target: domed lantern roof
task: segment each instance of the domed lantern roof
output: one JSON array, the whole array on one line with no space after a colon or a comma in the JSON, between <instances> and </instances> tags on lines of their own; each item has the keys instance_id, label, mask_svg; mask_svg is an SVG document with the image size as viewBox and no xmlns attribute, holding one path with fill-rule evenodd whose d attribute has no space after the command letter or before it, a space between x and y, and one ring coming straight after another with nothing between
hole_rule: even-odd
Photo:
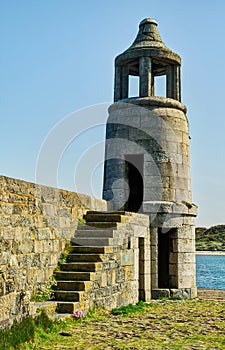
<instances>
[{"instance_id":1,"label":"domed lantern roof","mask_svg":"<svg viewBox=\"0 0 225 350\"><path fill-rule=\"evenodd\" d=\"M128 96L128 88L127 77L131 75L140 77L140 97L147 97L154 96L154 77L165 75L167 76L167 92L166 97L172 98L180 101L180 70L181 60L180 56L169 49L163 42L158 30L158 24L153 18L146 18L140 22L138 34L130 47L121 54L116 57L115 62L116 71L115 76L115 101L129 97Z\"/></svg>"},{"instance_id":2,"label":"domed lantern roof","mask_svg":"<svg viewBox=\"0 0 225 350\"><path fill-rule=\"evenodd\" d=\"M158 28L158 24L154 19L150 18L146 18L140 22L139 26L139 30L137 35L134 41L130 47L116 58L116 64L120 64L123 62L132 58L137 58L142 56L157 57L163 60L163 57L167 61L176 63L181 64L181 60L180 56L169 49L164 43L159 33Z\"/></svg>"}]
</instances>

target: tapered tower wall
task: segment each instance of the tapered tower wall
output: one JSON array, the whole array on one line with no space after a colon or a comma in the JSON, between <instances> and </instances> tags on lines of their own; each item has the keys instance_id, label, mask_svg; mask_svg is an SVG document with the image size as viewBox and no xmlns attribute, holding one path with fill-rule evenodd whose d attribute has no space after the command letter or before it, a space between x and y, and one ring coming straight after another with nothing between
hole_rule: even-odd
<instances>
[{"instance_id":1,"label":"tapered tower wall","mask_svg":"<svg viewBox=\"0 0 225 350\"><path fill-rule=\"evenodd\" d=\"M109 109L109 117L107 122L106 137L106 158L104 192L104 198L113 202L115 209L126 208L129 194L132 190L129 186L129 180L126 173L127 164L126 157L130 155L143 155L143 159L142 170L139 169L143 179L143 200L138 211L148 211L148 201L162 201L185 202L192 203L191 192L190 167L188 123L185 112L186 107L177 101L167 98L139 98L115 103ZM113 160L115 165L111 166Z\"/></svg>"}]
</instances>

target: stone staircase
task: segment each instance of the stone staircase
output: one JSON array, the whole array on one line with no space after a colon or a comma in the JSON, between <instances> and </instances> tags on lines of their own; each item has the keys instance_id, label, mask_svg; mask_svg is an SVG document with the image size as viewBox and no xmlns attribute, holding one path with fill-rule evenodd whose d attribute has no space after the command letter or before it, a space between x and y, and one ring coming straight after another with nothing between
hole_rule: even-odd
<instances>
[{"instance_id":1,"label":"stone staircase","mask_svg":"<svg viewBox=\"0 0 225 350\"><path fill-rule=\"evenodd\" d=\"M76 237L72 239L72 243L76 245L83 246L113 246L123 244L127 240L123 240L126 235L124 229L126 229L126 224L129 220L129 217L126 212L112 212L114 213L106 212L101 213L89 211L84 217L86 221L86 225L80 226L76 233Z\"/></svg>"},{"instance_id":2,"label":"stone staircase","mask_svg":"<svg viewBox=\"0 0 225 350\"><path fill-rule=\"evenodd\" d=\"M101 271L102 267L101 255L106 253L105 247L81 247L72 245L72 249L71 253L67 257L67 262L60 265L60 271L55 272L57 283L57 288L54 294L56 300L58 305L56 310L61 313L71 313L77 309L85 309L84 294L93 289L94 289L94 282L98 276L97 271Z\"/></svg>"},{"instance_id":3,"label":"stone staircase","mask_svg":"<svg viewBox=\"0 0 225 350\"><path fill-rule=\"evenodd\" d=\"M54 294L57 305L57 311L60 313L73 313L76 309L87 310L95 305L97 300L99 300L98 304L101 305L101 299L107 304L107 297L109 300L109 304L113 302L110 301L110 293L120 291L122 281L118 276L118 261L121 255L121 249L125 250L129 250L129 222L132 218L129 213L123 212L110 213L108 212L99 213L90 211L84 217L86 221L85 225L80 226L71 242L72 248L70 254L68 254L66 263L60 264L60 271L55 272L55 276L57 281L57 288Z\"/></svg>"}]
</instances>

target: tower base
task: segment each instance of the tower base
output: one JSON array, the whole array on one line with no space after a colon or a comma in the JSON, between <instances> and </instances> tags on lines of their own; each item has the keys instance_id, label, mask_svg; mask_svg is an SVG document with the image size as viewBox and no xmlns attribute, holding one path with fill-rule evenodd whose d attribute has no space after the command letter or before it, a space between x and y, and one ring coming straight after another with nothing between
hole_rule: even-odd
<instances>
[{"instance_id":1,"label":"tower base","mask_svg":"<svg viewBox=\"0 0 225 350\"><path fill-rule=\"evenodd\" d=\"M191 299L196 298L197 296L197 288L196 287L194 288L169 289L159 289L161 288L151 290L151 295L152 299L172 298Z\"/></svg>"},{"instance_id":2,"label":"tower base","mask_svg":"<svg viewBox=\"0 0 225 350\"><path fill-rule=\"evenodd\" d=\"M194 204L186 203L162 202L151 201L143 203L143 212L148 215L150 219L151 262L151 286L153 298L170 297L192 298L196 296L197 292L196 285L196 268L195 245L195 218L197 209Z\"/></svg>"}]
</instances>

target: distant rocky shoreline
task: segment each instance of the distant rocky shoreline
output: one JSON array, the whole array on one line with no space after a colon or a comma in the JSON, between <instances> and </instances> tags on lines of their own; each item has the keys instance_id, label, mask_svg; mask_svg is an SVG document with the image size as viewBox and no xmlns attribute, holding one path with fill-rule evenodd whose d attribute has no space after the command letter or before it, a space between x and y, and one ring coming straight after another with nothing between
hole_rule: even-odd
<instances>
[{"instance_id":1,"label":"distant rocky shoreline","mask_svg":"<svg viewBox=\"0 0 225 350\"><path fill-rule=\"evenodd\" d=\"M204 227L196 227L196 251L204 251L206 256L207 252L211 252L207 254L212 254L212 252L219 253L218 255L225 253L225 225L218 225L208 228L208 229Z\"/></svg>"}]
</instances>

